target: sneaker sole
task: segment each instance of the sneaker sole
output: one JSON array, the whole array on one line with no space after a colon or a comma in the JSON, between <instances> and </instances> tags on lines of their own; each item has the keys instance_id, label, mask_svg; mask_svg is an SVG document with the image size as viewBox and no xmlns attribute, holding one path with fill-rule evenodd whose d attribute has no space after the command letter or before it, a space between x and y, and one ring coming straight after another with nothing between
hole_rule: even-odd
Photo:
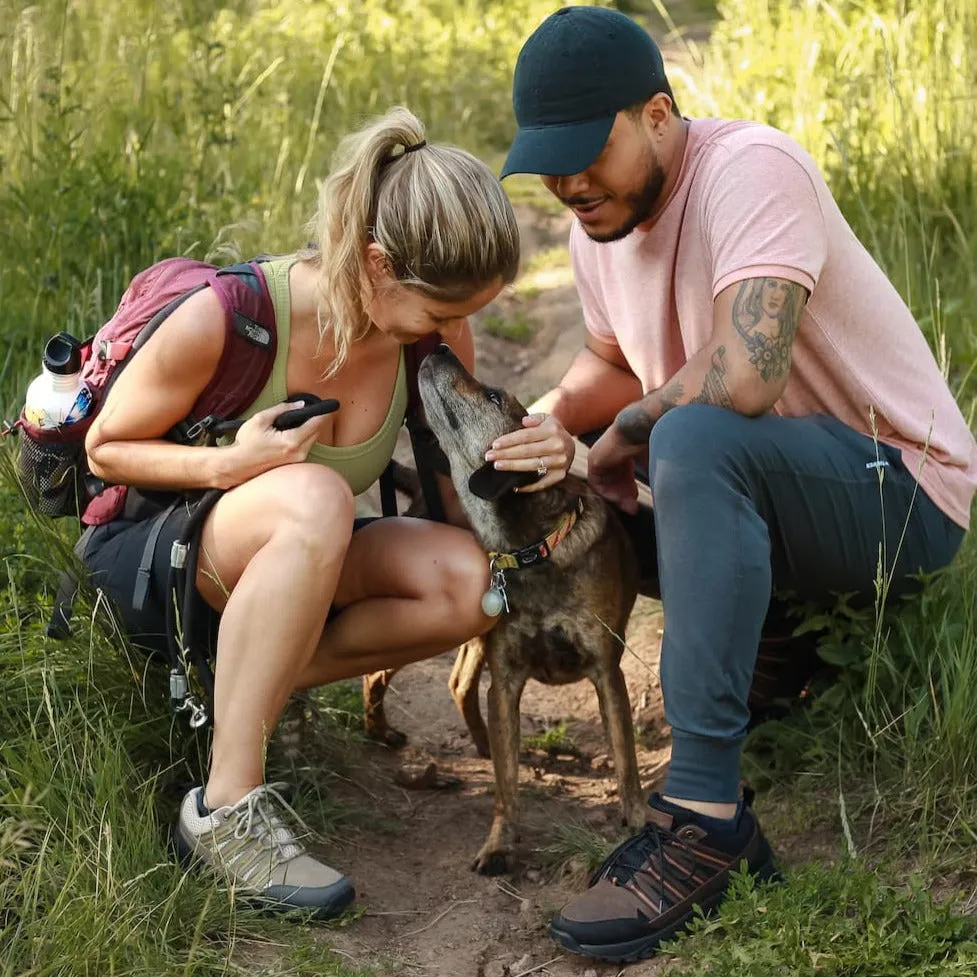
<instances>
[{"instance_id":1,"label":"sneaker sole","mask_svg":"<svg viewBox=\"0 0 977 977\"><path fill-rule=\"evenodd\" d=\"M281 886L273 887L275 895L264 895L243 890L235 890L235 899L244 906L275 915L298 912L318 920L327 920L339 917L355 901L355 888L349 879L344 876L330 887L314 890ZM178 826L174 826L171 833L171 842L182 864L188 869L207 868L207 863L192 851L179 832ZM315 896L306 894L315 891Z\"/></svg>"},{"instance_id":2,"label":"sneaker sole","mask_svg":"<svg viewBox=\"0 0 977 977\"><path fill-rule=\"evenodd\" d=\"M562 930L552 921L549 926L549 932L552 938L566 950L579 955L615 963L630 963L653 956L662 944L680 933L697 914L694 909L690 911L670 926L638 939L621 943L596 945L579 943L573 935ZM752 873L759 882L778 881L781 877L772 858ZM721 891L699 904L704 914L710 914L725 899L726 891Z\"/></svg>"}]
</instances>

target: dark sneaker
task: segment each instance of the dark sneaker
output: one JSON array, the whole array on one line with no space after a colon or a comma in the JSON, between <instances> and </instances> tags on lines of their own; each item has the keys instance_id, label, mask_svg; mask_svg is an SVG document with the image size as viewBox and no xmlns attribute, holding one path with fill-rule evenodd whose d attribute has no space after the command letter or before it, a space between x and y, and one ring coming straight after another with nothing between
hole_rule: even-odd
<instances>
[{"instance_id":1,"label":"dark sneaker","mask_svg":"<svg viewBox=\"0 0 977 977\"><path fill-rule=\"evenodd\" d=\"M550 934L563 947L578 954L614 962L629 962L653 955L661 943L674 937L695 916L694 905L707 912L723 901L731 873L745 862L749 871L762 881L775 876L774 857L747 802L742 804L737 818L730 828L712 827L715 823L667 803L656 793L650 800L652 822L616 849L592 876L588 890L568 904L550 923Z\"/></svg>"},{"instance_id":2,"label":"dark sneaker","mask_svg":"<svg viewBox=\"0 0 977 977\"><path fill-rule=\"evenodd\" d=\"M339 916L355 897L353 885L348 878L311 855L304 843L312 834L284 799L278 790L287 784L260 785L234 805L210 811L203 806L203 788L196 788L185 795L173 836L177 850L184 860L200 860L249 902L274 911L311 910L318 919ZM303 830L298 834L289 822Z\"/></svg>"}]
</instances>

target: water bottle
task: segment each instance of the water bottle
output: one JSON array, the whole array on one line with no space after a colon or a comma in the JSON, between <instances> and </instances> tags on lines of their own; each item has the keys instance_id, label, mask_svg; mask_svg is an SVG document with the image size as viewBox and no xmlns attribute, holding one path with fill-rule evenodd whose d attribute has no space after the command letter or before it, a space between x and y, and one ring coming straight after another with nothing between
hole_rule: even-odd
<instances>
[{"instance_id":1,"label":"water bottle","mask_svg":"<svg viewBox=\"0 0 977 977\"><path fill-rule=\"evenodd\" d=\"M42 360L42 372L31 382L25 398L24 417L29 424L41 429L52 429L81 420L87 413L92 401L91 392L82 381L81 343L67 332L61 332L49 340L44 349Z\"/></svg>"}]
</instances>

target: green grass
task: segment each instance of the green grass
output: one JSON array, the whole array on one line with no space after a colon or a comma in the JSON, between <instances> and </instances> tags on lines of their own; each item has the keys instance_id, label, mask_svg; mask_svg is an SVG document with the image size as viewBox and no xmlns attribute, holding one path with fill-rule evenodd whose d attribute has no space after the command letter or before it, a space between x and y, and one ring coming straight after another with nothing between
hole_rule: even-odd
<instances>
[{"instance_id":1,"label":"green grass","mask_svg":"<svg viewBox=\"0 0 977 977\"><path fill-rule=\"evenodd\" d=\"M513 127L509 84L522 38L557 4L552 0L367 0L343 6L334 0L193 0L171 5L116 0L0 1L0 305L5 343L0 355L0 417L16 411L46 335L63 328L86 335L109 315L130 275L163 254L183 253L223 260L297 246L337 137L365 116L405 101L428 123L431 138L459 142L498 165ZM183 875L169 859L164 839L183 788L202 779L207 748L167 714L163 677L126 648L104 608L82 599L72 642L52 643L41 634L74 529L31 520L11 488L0 488L0 942L0 974L212 974L251 971L348 977L354 972L329 955L321 927L280 923L240 911L207 880ZM743 883L720 917L674 948L690 973L883 975L972 973L977 963L962 922L917 893L883 884L862 859L886 856L890 884L910 861L932 876L972 864L977 816L977 546L969 540L955 567L900 613L836 614L825 653L844 665L843 677L802 715L760 729L751 740L747 773L778 796L815 795L831 838L850 837L856 861L796 869L780 889L755 892ZM673 77L683 112L767 120L796 136L823 167L844 213L914 310L968 417L977 396L977 59L977 8L968 0L725 0L700 72ZM344 830L363 816L330 790L360 733L356 682L328 689L304 718L315 728L316 752L273 752L274 770L297 782L300 812L322 831L339 863ZM583 826L556 830L548 856L555 865L581 851L592 867L611 844ZM560 207L534 177L505 183L515 202L550 216ZM523 299L566 263L556 251L527 264ZM520 317L494 324L508 339L529 340L533 324ZM810 805L787 805L770 823L785 834Z\"/></svg>"},{"instance_id":2,"label":"green grass","mask_svg":"<svg viewBox=\"0 0 977 977\"><path fill-rule=\"evenodd\" d=\"M561 721L539 733L522 737L522 748L527 749L537 750L555 755L562 753L576 754L578 751L568 733L566 721Z\"/></svg>"},{"instance_id":3,"label":"green grass","mask_svg":"<svg viewBox=\"0 0 977 977\"><path fill-rule=\"evenodd\" d=\"M700 918L693 926L691 935L673 943L666 950L684 963L676 972L724 977L782 977L813 977L817 975L836 977L967 977L977 968L977 924L954 914L949 907L936 904L917 882L906 888L889 886L864 864L842 862L828 869L811 863L790 873L787 884L756 886L750 876L738 875L730 894L715 918Z\"/></svg>"}]
</instances>

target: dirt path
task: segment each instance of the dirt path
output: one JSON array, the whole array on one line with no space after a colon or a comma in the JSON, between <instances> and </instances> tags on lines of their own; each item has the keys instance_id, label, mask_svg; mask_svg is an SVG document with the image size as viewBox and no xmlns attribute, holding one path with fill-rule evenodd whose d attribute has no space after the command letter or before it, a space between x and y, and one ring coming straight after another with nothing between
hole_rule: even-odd
<instances>
[{"instance_id":1,"label":"dirt path","mask_svg":"<svg viewBox=\"0 0 977 977\"><path fill-rule=\"evenodd\" d=\"M450 654L406 668L396 676L386 699L389 722L409 735L409 745L397 754L379 745L357 746L347 798L360 813L355 822L370 826L343 828L335 858L354 878L364 916L351 925L328 933L327 940L348 961L383 973L440 977L512 977L544 963L547 976L619 974L620 968L604 967L561 953L545 932L548 918L574 892L585 886L586 866L578 850L583 839L622 837L615 779L601 725L595 692L588 682L558 689L529 682L522 701L523 735L532 738L548 730L558 749L526 748L520 770L523 830L520 861L513 875L491 880L474 874L468 866L486 836L493 808L493 776L490 761L479 759L446 687L454 656ZM566 217L523 207L520 216L531 289L519 286L476 319L479 377L509 387L526 403L556 382L583 341L583 323L563 250L569 225ZM668 755L657 672L661 619L657 603L640 598L628 629L624 665L639 742L639 764L643 786L650 791L661 780ZM451 787L406 791L395 782L399 769L419 770L432 761ZM501 332L512 320L530 324L533 338L521 345L488 333L488 325ZM628 968L634 977L661 971L660 962ZM482 680L483 715L487 677Z\"/></svg>"},{"instance_id":2,"label":"dirt path","mask_svg":"<svg viewBox=\"0 0 977 977\"><path fill-rule=\"evenodd\" d=\"M355 881L364 915L349 926L328 932L327 941L347 962L386 974L432 977L516 977L530 972L551 977L617 977L623 970L562 953L546 934L548 918L573 894L586 886L587 869L582 847L600 837L610 842L622 838L616 783L593 689L588 682L556 689L529 682L521 703L523 735L532 739L549 730L565 751L525 748L520 763L521 855L514 874L494 879L477 875L468 868L489 829L494 801L491 762L478 757L447 689L453 654L408 667L396 676L386 699L388 720L410 736L407 748L397 753L373 744L357 749L347 796L370 827L344 827L336 859ZM584 342L584 327L566 250L569 216L548 206L517 204L523 244L523 274L517 285L475 319L478 377L508 388L527 404L553 386ZM670 751L657 676L661 618L657 603L639 598L629 626L623 662L637 734L639 768L644 789L660 787ZM447 787L418 791L397 785L398 770L416 772L433 762ZM699 0L681 0L693 45L708 33ZM668 62L690 69L689 49L675 38L663 45ZM663 960L628 966L627 977L646 977L668 968ZM523 183L522 190L534 205L538 184ZM518 177L507 184L514 200L522 199ZM410 454L404 442L397 456L408 462ZM365 508L378 507L378 499L368 499ZM482 713L488 679L483 676Z\"/></svg>"},{"instance_id":3,"label":"dirt path","mask_svg":"<svg viewBox=\"0 0 977 977\"><path fill-rule=\"evenodd\" d=\"M378 973L448 977L511 977L543 963L550 977L619 973L620 968L602 968L560 952L546 934L547 919L571 894L585 886L586 869L571 840L558 852L546 851L577 826L611 840L621 836L616 784L599 718L595 694L589 683L554 689L530 682L522 701L522 729L527 738L565 722L564 746L574 752L554 756L541 749L525 749L520 768L520 795L523 817L520 861L513 875L493 879L475 875L468 866L488 831L493 805L492 763L478 758L446 688L453 657L447 654L401 671L387 697L389 720L410 736L409 746L395 754L380 746L365 746L358 760L351 800L383 825L343 833L341 863L354 879L365 916L348 927L329 933L327 939L348 962L376 968ZM660 781L668 755L668 737L663 730L656 668L660 618L655 603L642 600L632 619L624 665L640 740L638 756L643 787L651 789ZM394 781L399 769L419 770L433 760L440 776L456 785L430 790L404 790ZM647 963L627 970L634 977L660 972L661 964Z\"/></svg>"}]
</instances>

